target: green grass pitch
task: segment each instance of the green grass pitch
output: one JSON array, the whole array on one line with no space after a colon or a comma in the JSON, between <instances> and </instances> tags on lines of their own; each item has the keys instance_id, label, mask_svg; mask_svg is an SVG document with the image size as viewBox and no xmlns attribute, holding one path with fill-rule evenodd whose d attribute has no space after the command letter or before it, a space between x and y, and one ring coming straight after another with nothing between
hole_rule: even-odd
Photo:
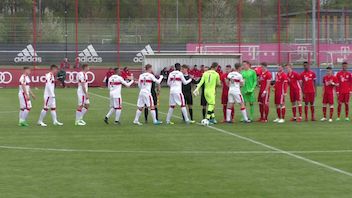
<instances>
[{"instance_id":1,"label":"green grass pitch","mask_svg":"<svg viewBox=\"0 0 352 198\"><path fill-rule=\"evenodd\" d=\"M259 123L245 124L237 122L232 125L219 124L212 127L205 127L197 125L185 125L178 118L174 117L176 125L172 126L147 124L141 127L132 125L138 92L135 88L123 89L124 106L121 119L122 126L107 125L102 121L108 109L107 89L91 88L91 107L86 117L87 126L83 127L74 126L74 120L76 104L76 89L57 89L58 118L66 125L62 127L52 127L50 113L46 118L47 128L42 128L35 125L42 106L42 89L34 90L38 98L33 103L33 109L29 116L30 127L24 128L18 127L18 108L17 89L0 89L0 196L8 198L15 197L126 197L130 198L183 197L215 197L228 198L232 197L269 198L295 197L308 198L352 197L352 123L343 121L330 123L311 122L276 124L271 122L266 124ZM160 106L161 120L165 120L168 104L168 89L162 89ZM195 110L196 120L200 121L201 113L198 96L195 100ZM321 118L321 97L317 101L317 118ZM217 105L217 117L220 121L222 117L221 106ZM287 117L291 117L291 109L288 103ZM271 108L271 121L275 116L275 109ZM240 112L236 107L236 120L239 120ZM180 116L180 110L176 110L174 116Z\"/></svg>"}]
</instances>

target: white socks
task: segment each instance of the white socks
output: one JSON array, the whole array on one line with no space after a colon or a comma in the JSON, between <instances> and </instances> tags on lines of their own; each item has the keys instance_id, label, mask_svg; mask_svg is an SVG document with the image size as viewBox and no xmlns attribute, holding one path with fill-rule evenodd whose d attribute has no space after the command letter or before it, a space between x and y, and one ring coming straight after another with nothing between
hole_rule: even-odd
<instances>
[{"instance_id":1,"label":"white socks","mask_svg":"<svg viewBox=\"0 0 352 198\"><path fill-rule=\"evenodd\" d=\"M115 121L119 121L120 119L121 113L121 109L117 109L115 113L115 117L116 115L115 120Z\"/></svg>"},{"instance_id":2,"label":"white socks","mask_svg":"<svg viewBox=\"0 0 352 198\"><path fill-rule=\"evenodd\" d=\"M157 121L156 117L156 113L155 110L150 110L153 120L154 123L158 122Z\"/></svg>"},{"instance_id":3,"label":"white socks","mask_svg":"<svg viewBox=\"0 0 352 198\"><path fill-rule=\"evenodd\" d=\"M181 110L184 118L186 122L189 122L189 120L187 112L187 108L185 107L181 107Z\"/></svg>"},{"instance_id":4,"label":"white socks","mask_svg":"<svg viewBox=\"0 0 352 198\"><path fill-rule=\"evenodd\" d=\"M51 114L53 123L59 122L57 120L57 117L56 110L51 110Z\"/></svg>"},{"instance_id":5,"label":"white socks","mask_svg":"<svg viewBox=\"0 0 352 198\"><path fill-rule=\"evenodd\" d=\"M241 111L242 114L245 121L248 121L248 116L247 115L246 108L242 108Z\"/></svg>"},{"instance_id":6,"label":"white socks","mask_svg":"<svg viewBox=\"0 0 352 198\"><path fill-rule=\"evenodd\" d=\"M139 117L141 116L142 112L143 111L141 111L138 109L137 109L135 117L134 122L139 122Z\"/></svg>"},{"instance_id":7,"label":"white socks","mask_svg":"<svg viewBox=\"0 0 352 198\"><path fill-rule=\"evenodd\" d=\"M110 117L115 110L114 108L111 108L107 114L106 117L109 118L110 118Z\"/></svg>"},{"instance_id":8,"label":"white socks","mask_svg":"<svg viewBox=\"0 0 352 198\"><path fill-rule=\"evenodd\" d=\"M42 123L46 115L47 111L43 109L42 110L40 114L40 116L38 122L38 123Z\"/></svg>"},{"instance_id":9,"label":"white socks","mask_svg":"<svg viewBox=\"0 0 352 198\"><path fill-rule=\"evenodd\" d=\"M170 107L168 111L167 118L166 117L166 122L169 123L171 119L174 109L175 108Z\"/></svg>"},{"instance_id":10,"label":"white socks","mask_svg":"<svg viewBox=\"0 0 352 198\"><path fill-rule=\"evenodd\" d=\"M226 111L226 121L228 122L232 121L231 120L232 109L227 108Z\"/></svg>"}]
</instances>

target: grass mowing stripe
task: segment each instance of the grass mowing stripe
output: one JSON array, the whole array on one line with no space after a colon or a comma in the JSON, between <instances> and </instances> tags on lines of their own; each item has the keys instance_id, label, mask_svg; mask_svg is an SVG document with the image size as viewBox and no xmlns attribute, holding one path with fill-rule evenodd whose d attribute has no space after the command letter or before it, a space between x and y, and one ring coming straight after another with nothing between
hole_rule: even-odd
<instances>
[{"instance_id":1,"label":"grass mowing stripe","mask_svg":"<svg viewBox=\"0 0 352 198\"><path fill-rule=\"evenodd\" d=\"M230 132L213 126L209 126L209 128L210 128L221 133L229 135L252 143L269 149L273 151L276 151L280 153L285 154L289 156L315 165L344 175L352 177L352 173L342 170L326 164L315 161L299 155L293 153L288 151L283 150L255 140L254 139L243 136L236 133ZM109 98L98 94L93 93L89 93L95 96L109 100ZM131 106L135 106L137 105L127 102L123 102L126 104ZM176 118L181 118L177 116L176 116L172 116ZM161 112L159 113L166 114L162 112Z\"/></svg>"}]
</instances>

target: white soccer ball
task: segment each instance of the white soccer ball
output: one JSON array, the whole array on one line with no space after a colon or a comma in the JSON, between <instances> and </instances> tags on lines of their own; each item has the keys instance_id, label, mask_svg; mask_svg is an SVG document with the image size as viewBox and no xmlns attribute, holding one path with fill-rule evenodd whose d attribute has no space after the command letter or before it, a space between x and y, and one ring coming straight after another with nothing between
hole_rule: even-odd
<instances>
[{"instance_id":1,"label":"white soccer ball","mask_svg":"<svg viewBox=\"0 0 352 198\"><path fill-rule=\"evenodd\" d=\"M204 126L208 126L209 124L209 120L207 119L203 119L201 122L202 125Z\"/></svg>"}]
</instances>

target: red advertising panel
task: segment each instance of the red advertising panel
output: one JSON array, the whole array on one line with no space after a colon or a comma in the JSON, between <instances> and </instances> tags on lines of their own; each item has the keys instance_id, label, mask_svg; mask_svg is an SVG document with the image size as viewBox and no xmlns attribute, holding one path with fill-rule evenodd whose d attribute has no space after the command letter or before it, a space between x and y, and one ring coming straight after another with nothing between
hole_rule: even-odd
<instances>
[{"instance_id":1,"label":"red advertising panel","mask_svg":"<svg viewBox=\"0 0 352 198\"><path fill-rule=\"evenodd\" d=\"M19 79L22 73L22 68L0 68L0 87L17 87L19 84ZM105 86L105 81L106 77L105 77L108 70L107 68L91 68L89 72L87 72L88 78L88 82L90 87L101 87ZM48 69L33 69L30 76L31 82L31 87L40 87L44 86L45 82L45 75L48 71ZM72 87L76 86L77 82L76 77L79 71L71 69L66 71L66 85ZM141 71L139 68L135 70L130 70L136 78L140 75Z\"/></svg>"}]
</instances>

